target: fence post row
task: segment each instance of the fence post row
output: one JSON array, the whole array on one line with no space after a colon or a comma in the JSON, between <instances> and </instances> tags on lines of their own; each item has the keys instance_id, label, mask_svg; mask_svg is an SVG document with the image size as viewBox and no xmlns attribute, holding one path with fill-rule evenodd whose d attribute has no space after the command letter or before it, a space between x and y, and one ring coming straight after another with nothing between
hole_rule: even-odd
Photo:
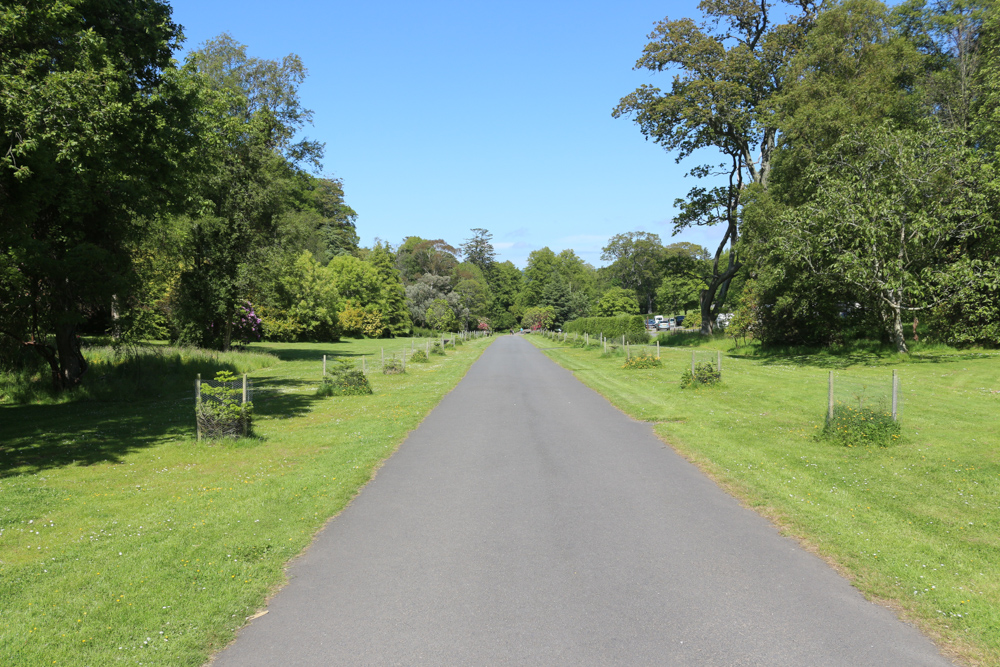
<instances>
[{"instance_id":1,"label":"fence post row","mask_svg":"<svg viewBox=\"0 0 1000 667\"><path fill-rule=\"evenodd\" d=\"M656 342L656 351L657 359L660 359L660 345L658 339Z\"/></svg>"},{"instance_id":2,"label":"fence post row","mask_svg":"<svg viewBox=\"0 0 1000 667\"><path fill-rule=\"evenodd\" d=\"M323 368L322 366L323 374L324 379L326 375L327 374L326 369L327 363L326 365L327 359L327 355L323 355Z\"/></svg>"},{"instance_id":3,"label":"fence post row","mask_svg":"<svg viewBox=\"0 0 1000 667\"><path fill-rule=\"evenodd\" d=\"M241 409L243 437L248 436L247 425L248 427L246 416L247 390L247 374L243 374L242 399Z\"/></svg>"}]
</instances>

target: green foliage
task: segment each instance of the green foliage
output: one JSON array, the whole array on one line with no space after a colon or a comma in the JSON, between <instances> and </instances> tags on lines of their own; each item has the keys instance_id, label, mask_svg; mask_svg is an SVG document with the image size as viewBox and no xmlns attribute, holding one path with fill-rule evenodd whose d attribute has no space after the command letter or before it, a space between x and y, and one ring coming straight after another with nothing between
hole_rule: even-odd
<instances>
[{"instance_id":1,"label":"green foliage","mask_svg":"<svg viewBox=\"0 0 1000 667\"><path fill-rule=\"evenodd\" d=\"M322 397L339 396L350 396L371 395L373 392L367 377L361 370L355 368L351 361L338 359L331 373L324 377L315 395Z\"/></svg>"},{"instance_id":2,"label":"green foliage","mask_svg":"<svg viewBox=\"0 0 1000 667\"><path fill-rule=\"evenodd\" d=\"M447 300L439 298L432 301L426 312L425 318L429 326L438 331L448 331L456 329L457 321L454 312Z\"/></svg>"},{"instance_id":3,"label":"green foliage","mask_svg":"<svg viewBox=\"0 0 1000 667\"><path fill-rule=\"evenodd\" d=\"M13 0L0 9L0 144L0 334L30 345L49 365L55 391L77 388L89 367L78 345L78 330L87 312L108 312L114 299L123 311L140 295L133 252L158 224L161 215L184 197L181 166L202 137L194 117L197 96L190 82L179 76L171 59L182 39L180 27L171 20L169 4L155 0L88 2L57 0L42 3Z\"/></svg>"},{"instance_id":4,"label":"green foliage","mask_svg":"<svg viewBox=\"0 0 1000 667\"><path fill-rule=\"evenodd\" d=\"M623 364L622 368L632 370L658 368L662 366L661 360L652 355L646 354L632 356Z\"/></svg>"},{"instance_id":5,"label":"green foliage","mask_svg":"<svg viewBox=\"0 0 1000 667\"><path fill-rule=\"evenodd\" d=\"M437 340L431 344L430 352L432 355L436 355L445 356L445 351L441 341Z\"/></svg>"},{"instance_id":6,"label":"green foliage","mask_svg":"<svg viewBox=\"0 0 1000 667\"><path fill-rule=\"evenodd\" d=\"M894 420L891 414L883 409L867 407L856 408L839 402L835 404L833 418L827 417L824 427L821 432L822 436L849 447L858 446L876 446L885 447L898 443L901 436L901 427L898 421Z\"/></svg>"},{"instance_id":7,"label":"green foliage","mask_svg":"<svg viewBox=\"0 0 1000 667\"><path fill-rule=\"evenodd\" d=\"M634 315L639 313L640 308L633 291L619 287L612 287L601 296L596 305L592 310L594 317L613 317L623 315Z\"/></svg>"},{"instance_id":8,"label":"green foliage","mask_svg":"<svg viewBox=\"0 0 1000 667\"><path fill-rule=\"evenodd\" d=\"M555 309L551 306L533 306L525 310L521 322L522 326L533 331L545 330L553 326L556 318Z\"/></svg>"},{"instance_id":9,"label":"green foliage","mask_svg":"<svg viewBox=\"0 0 1000 667\"><path fill-rule=\"evenodd\" d=\"M429 359L426 352L422 349L414 350L410 357L410 361L413 363L428 363Z\"/></svg>"},{"instance_id":10,"label":"green foliage","mask_svg":"<svg viewBox=\"0 0 1000 667\"><path fill-rule=\"evenodd\" d=\"M649 339L645 326L645 319L639 315L621 315L614 317L597 317L579 318L567 323L564 329L569 333L589 334L593 338L602 334L611 341L620 342L622 335L626 336L626 341L630 343L647 343Z\"/></svg>"},{"instance_id":11,"label":"green foliage","mask_svg":"<svg viewBox=\"0 0 1000 667\"><path fill-rule=\"evenodd\" d=\"M700 310L696 310L687 315L681 324L684 329L700 329L702 322L702 315Z\"/></svg>"},{"instance_id":12,"label":"green foliage","mask_svg":"<svg viewBox=\"0 0 1000 667\"><path fill-rule=\"evenodd\" d=\"M382 373L386 375L396 375L405 373L405 369L402 361L396 359L393 357L384 361L382 369Z\"/></svg>"},{"instance_id":13,"label":"green foliage","mask_svg":"<svg viewBox=\"0 0 1000 667\"><path fill-rule=\"evenodd\" d=\"M695 372L693 376L689 368L682 374L680 384L681 388L694 388L715 385L721 381L721 375L710 362L698 362L695 367Z\"/></svg>"},{"instance_id":14,"label":"green foliage","mask_svg":"<svg viewBox=\"0 0 1000 667\"><path fill-rule=\"evenodd\" d=\"M602 250L601 260L610 261L609 272L620 285L637 295L643 306L648 312L652 311L657 289L662 280L664 260L666 255L659 236L655 234L644 232L629 232L613 236ZM614 315L620 312L631 314L639 311L638 303L635 309L609 312L602 298L597 307L597 315Z\"/></svg>"},{"instance_id":15,"label":"green foliage","mask_svg":"<svg viewBox=\"0 0 1000 667\"><path fill-rule=\"evenodd\" d=\"M216 374L214 381L218 384L201 383L201 397L196 409L196 417L203 437L211 439L223 437L239 437L252 435L252 423L253 405L251 401L242 402L242 389L239 378L230 371L221 371Z\"/></svg>"}]
</instances>

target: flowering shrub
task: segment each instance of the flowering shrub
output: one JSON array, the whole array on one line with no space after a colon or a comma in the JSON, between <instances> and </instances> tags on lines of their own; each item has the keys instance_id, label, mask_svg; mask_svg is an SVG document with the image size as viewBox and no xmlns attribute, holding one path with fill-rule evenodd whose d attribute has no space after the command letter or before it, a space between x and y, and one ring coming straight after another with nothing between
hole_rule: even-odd
<instances>
[{"instance_id":1,"label":"flowering shrub","mask_svg":"<svg viewBox=\"0 0 1000 667\"><path fill-rule=\"evenodd\" d=\"M351 362L343 360L337 360L337 364L332 373L324 377L320 386L317 390L316 395L321 397L359 395L369 395L373 393L367 377L363 372L354 368Z\"/></svg>"},{"instance_id":2,"label":"flowering shrub","mask_svg":"<svg viewBox=\"0 0 1000 667\"><path fill-rule=\"evenodd\" d=\"M862 407L856 408L838 402L834 407L833 419L827 418L822 434L823 436L837 441L846 446L873 445L885 447L898 442L901 436L901 428L898 422L893 419L890 413L883 409Z\"/></svg>"},{"instance_id":3,"label":"flowering shrub","mask_svg":"<svg viewBox=\"0 0 1000 667\"><path fill-rule=\"evenodd\" d=\"M686 370L681 378L681 388L686 388L717 384L721 379L721 375L710 362L708 363L698 363L695 367L695 372L693 376L690 370Z\"/></svg>"},{"instance_id":4,"label":"flowering shrub","mask_svg":"<svg viewBox=\"0 0 1000 667\"><path fill-rule=\"evenodd\" d=\"M662 365L661 360L651 355L644 355L634 356L626 360L622 367L624 369L647 369L661 367Z\"/></svg>"},{"instance_id":5,"label":"flowering shrub","mask_svg":"<svg viewBox=\"0 0 1000 667\"><path fill-rule=\"evenodd\" d=\"M244 345L252 341L260 341L262 337L262 319L258 316L250 302L246 300L245 304L240 306L236 314L236 318L233 327L232 339Z\"/></svg>"},{"instance_id":6,"label":"flowering shrub","mask_svg":"<svg viewBox=\"0 0 1000 667\"><path fill-rule=\"evenodd\" d=\"M488 318L484 317L479 317L478 320L477 329L481 331L488 331L490 328L490 324Z\"/></svg>"}]
</instances>

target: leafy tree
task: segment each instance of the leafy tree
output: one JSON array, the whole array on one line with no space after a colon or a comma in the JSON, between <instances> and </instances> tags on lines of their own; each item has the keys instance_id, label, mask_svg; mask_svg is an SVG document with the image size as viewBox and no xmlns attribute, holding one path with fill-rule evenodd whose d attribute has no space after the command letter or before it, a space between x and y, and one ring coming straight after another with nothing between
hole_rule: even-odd
<instances>
[{"instance_id":1,"label":"leafy tree","mask_svg":"<svg viewBox=\"0 0 1000 667\"><path fill-rule=\"evenodd\" d=\"M427 319L427 310L434 301L441 300L448 304L448 296L451 292L451 282L450 278L427 273L422 276L416 281L406 286L405 290L407 306L413 320L420 325L430 326Z\"/></svg>"},{"instance_id":2,"label":"leafy tree","mask_svg":"<svg viewBox=\"0 0 1000 667\"><path fill-rule=\"evenodd\" d=\"M374 267L378 274L381 282L381 292L378 299L377 304L389 334L393 336L408 334L412 329L412 322L406 302L406 294L398 271L395 267L395 258L387 243L376 243L366 258L367 263Z\"/></svg>"},{"instance_id":3,"label":"leafy tree","mask_svg":"<svg viewBox=\"0 0 1000 667\"><path fill-rule=\"evenodd\" d=\"M540 304L544 292L547 285L558 272L559 264L555 253L547 247L532 251L529 255L524 273L524 280L519 303L522 309Z\"/></svg>"},{"instance_id":4,"label":"leafy tree","mask_svg":"<svg viewBox=\"0 0 1000 667\"><path fill-rule=\"evenodd\" d=\"M684 159L707 147L722 153L725 163L695 166L689 173L697 178L723 176L727 184L720 187L694 187L686 199L675 202L682 210L674 220L675 229L722 224L726 229L715 253L708 285L701 295L702 333L710 333L718 310L741 264L735 248L740 236L740 207L745 184L752 183L767 187L778 130L769 102L785 81L782 70L796 50L815 17L820 3L810 0L785 3L790 7L787 23L779 24L773 19L781 9L766 0L756 3L721 2L704 0L698 5L707 20L700 26L690 19L668 20L658 23L636 67L657 72L673 69L676 73L669 93L645 84L621 100L613 116L633 115L644 135ZM641 291L650 308L658 280ZM726 266L719 263L724 251L730 249Z\"/></svg>"},{"instance_id":5,"label":"leafy tree","mask_svg":"<svg viewBox=\"0 0 1000 667\"><path fill-rule=\"evenodd\" d=\"M784 218L786 232L780 240L787 256L797 257L816 272L823 272L855 288L859 300L879 315L890 338L901 353L907 351L903 327L903 314L928 309L947 297L934 288L947 283L948 253L962 246L987 226L987 195L990 183L984 183L977 160L949 133L932 126L920 133L903 130L894 131L885 126L843 138L836 146L828 163L815 165L810 175L816 194L808 203L790 210Z\"/></svg>"},{"instance_id":6,"label":"leafy tree","mask_svg":"<svg viewBox=\"0 0 1000 667\"><path fill-rule=\"evenodd\" d=\"M378 305L383 294L383 280L382 275L377 267L353 256L346 255L335 257L327 266L330 278L338 295L338 311L343 309L350 302L364 306L371 304Z\"/></svg>"},{"instance_id":7,"label":"leafy tree","mask_svg":"<svg viewBox=\"0 0 1000 667\"><path fill-rule=\"evenodd\" d=\"M439 331L452 331L456 328L457 322L453 308L446 299L437 298L431 302L426 311L425 319L428 325L433 329Z\"/></svg>"},{"instance_id":8,"label":"leafy tree","mask_svg":"<svg viewBox=\"0 0 1000 667\"><path fill-rule=\"evenodd\" d=\"M549 282L542 294L541 301L541 305L548 306L552 309L552 326L560 327L570 318L572 305L571 301L572 297L567 284L563 279L561 275L557 274Z\"/></svg>"},{"instance_id":9,"label":"leafy tree","mask_svg":"<svg viewBox=\"0 0 1000 667\"><path fill-rule=\"evenodd\" d=\"M441 239L431 240L426 240L416 236L406 238L396 252L397 266L406 286L417 281L426 274L441 276L450 276L459 262L456 256L459 251Z\"/></svg>"},{"instance_id":10,"label":"leafy tree","mask_svg":"<svg viewBox=\"0 0 1000 667\"><path fill-rule=\"evenodd\" d=\"M302 164L318 167L323 145L296 136L313 115L301 106L297 91L306 74L299 57L289 54L281 62L248 57L246 47L225 34L207 42L189 56L186 68L205 90L202 102L202 122L208 129L208 140L202 145L202 176L195 182L205 216L194 221L190 254L196 259L182 275L179 288L180 313L186 315L184 327L194 342L228 349L236 307L258 280L253 267L265 261L261 253L274 241L277 216L288 208L306 175L300 170Z\"/></svg>"},{"instance_id":11,"label":"leafy tree","mask_svg":"<svg viewBox=\"0 0 1000 667\"><path fill-rule=\"evenodd\" d=\"M640 311L639 305L633 292L619 287L613 287L606 292L601 297L593 310L593 316L600 317L610 317L618 315L637 315Z\"/></svg>"},{"instance_id":12,"label":"leafy tree","mask_svg":"<svg viewBox=\"0 0 1000 667\"><path fill-rule=\"evenodd\" d=\"M45 3L9 0L0 11L0 133L4 145L0 159L0 334L34 350L49 364L56 391L77 387L88 367L79 345L77 330L87 311L129 305L137 283L132 253L179 190L178 168L198 137L192 118L196 95L174 70L171 58L181 39L180 28L171 20L169 4L155 0L52 0Z\"/></svg>"},{"instance_id":13,"label":"leafy tree","mask_svg":"<svg viewBox=\"0 0 1000 667\"><path fill-rule=\"evenodd\" d=\"M510 261L494 264L491 287L493 298L490 311L490 323L495 330L510 329L517 325L517 319L514 314L513 310L522 286L523 278L522 272Z\"/></svg>"},{"instance_id":14,"label":"leafy tree","mask_svg":"<svg viewBox=\"0 0 1000 667\"><path fill-rule=\"evenodd\" d=\"M637 295L649 314L653 314L653 306L658 286L662 275L665 256L664 250L658 235L645 232L630 232L613 236L602 250L601 260L613 262L608 271L616 278L620 286L631 290Z\"/></svg>"}]
</instances>

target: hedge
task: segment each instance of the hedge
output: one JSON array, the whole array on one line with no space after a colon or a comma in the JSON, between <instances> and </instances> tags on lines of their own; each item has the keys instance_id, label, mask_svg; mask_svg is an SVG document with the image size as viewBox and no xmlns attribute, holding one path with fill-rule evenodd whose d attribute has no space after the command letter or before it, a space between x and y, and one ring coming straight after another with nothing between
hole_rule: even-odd
<instances>
[{"instance_id":1,"label":"hedge","mask_svg":"<svg viewBox=\"0 0 1000 667\"><path fill-rule=\"evenodd\" d=\"M649 336L646 330L645 319L642 315L621 315L612 317L588 317L575 319L565 324L563 328L568 333L590 334L592 336L597 336L603 333L609 339L620 339L623 334L629 343L643 343L648 341Z\"/></svg>"}]
</instances>

